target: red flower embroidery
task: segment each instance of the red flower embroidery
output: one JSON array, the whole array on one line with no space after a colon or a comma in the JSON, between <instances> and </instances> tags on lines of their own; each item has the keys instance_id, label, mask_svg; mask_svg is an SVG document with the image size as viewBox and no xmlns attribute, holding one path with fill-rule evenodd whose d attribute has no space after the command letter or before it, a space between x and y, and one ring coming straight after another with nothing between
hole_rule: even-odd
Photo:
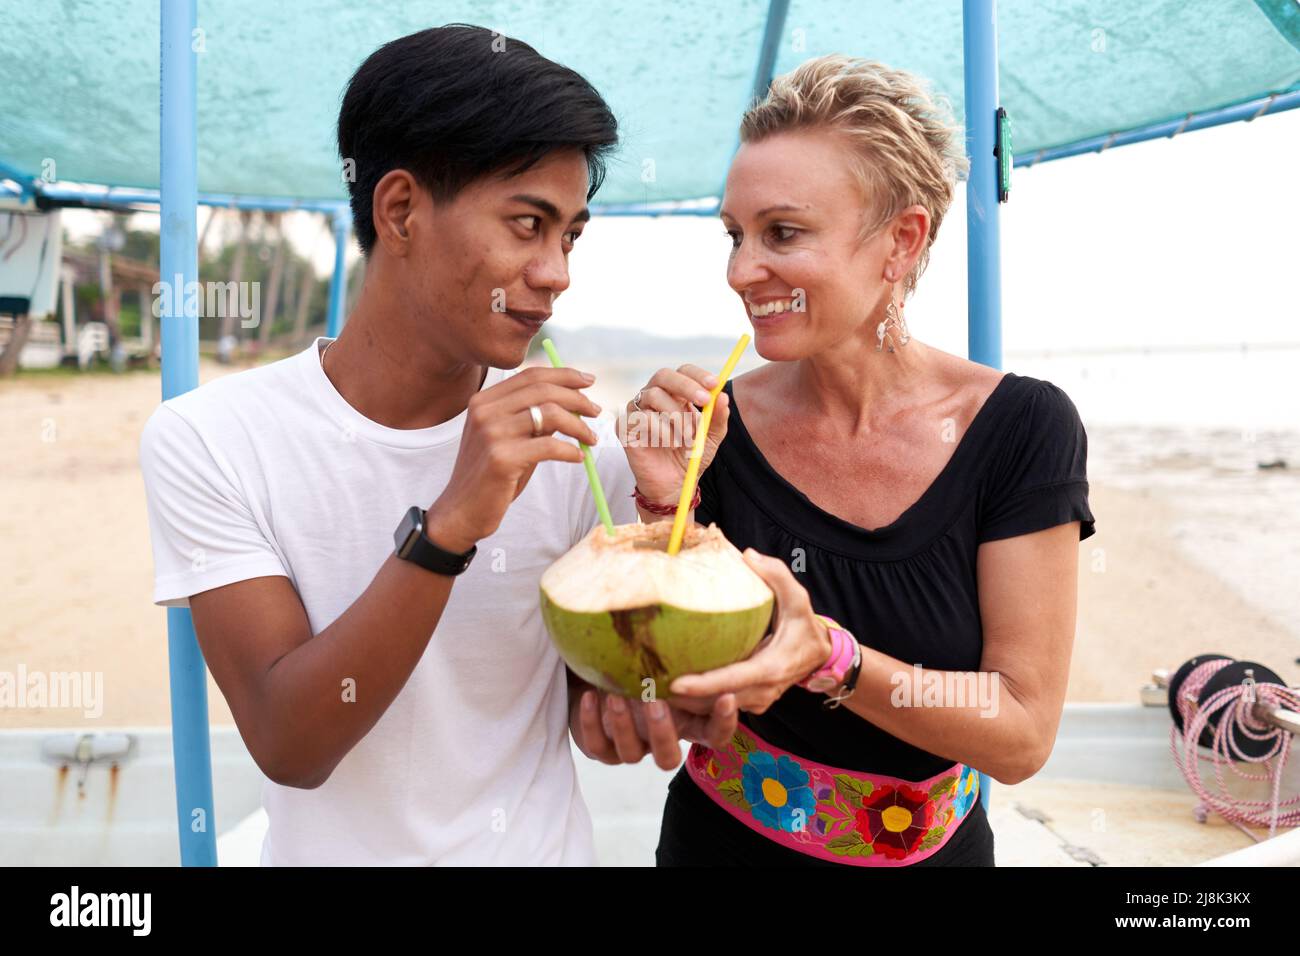
<instances>
[{"instance_id":1,"label":"red flower embroidery","mask_svg":"<svg viewBox=\"0 0 1300 956\"><path fill-rule=\"evenodd\" d=\"M713 780L729 779L739 773L744 761L737 761L734 749L730 747L724 750L719 751L694 742L688 752L687 759L688 767Z\"/></svg>"},{"instance_id":2,"label":"red flower embroidery","mask_svg":"<svg viewBox=\"0 0 1300 956\"><path fill-rule=\"evenodd\" d=\"M906 786L884 786L865 799L862 808L855 813L858 830L872 846L874 851L893 859L902 859L913 853L933 825L935 808L926 793Z\"/></svg>"},{"instance_id":3,"label":"red flower embroidery","mask_svg":"<svg viewBox=\"0 0 1300 956\"><path fill-rule=\"evenodd\" d=\"M697 743L693 743L688 752L687 760L692 767L698 770L703 770L709 759L710 753L708 749Z\"/></svg>"}]
</instances>

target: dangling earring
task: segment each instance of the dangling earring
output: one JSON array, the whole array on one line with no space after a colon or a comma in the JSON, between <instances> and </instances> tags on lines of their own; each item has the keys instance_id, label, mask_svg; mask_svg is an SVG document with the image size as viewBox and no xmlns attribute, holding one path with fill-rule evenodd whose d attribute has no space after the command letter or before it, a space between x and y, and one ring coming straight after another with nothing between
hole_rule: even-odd
<instances>
[{"instance_id":1,"label":"dangling earring","mask_svg":"<svg viewBox=\"0 0 1300 956\"><path fill-rule=\"evenodd\" d=\"M889 337L889 352L895 352L893 333L889 330L896 330L899 335L898 347L902 347L909 343L910 338L902 312L901 308L894 303L891 293L891 299L886 309L886 319L877 326L877 335L878 343L875 351L881 351L886 338Z\"/></svg>"}]
</instances>

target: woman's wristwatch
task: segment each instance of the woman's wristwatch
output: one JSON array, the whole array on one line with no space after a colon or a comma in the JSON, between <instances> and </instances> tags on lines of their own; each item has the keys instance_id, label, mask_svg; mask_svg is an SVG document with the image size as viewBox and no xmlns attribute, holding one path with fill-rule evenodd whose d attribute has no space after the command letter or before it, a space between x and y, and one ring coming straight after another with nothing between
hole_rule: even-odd
<instances>
[{"instance_id":1,"label":"woman's wristwatch","mask_svg":"<svg viewBox=\"0 0 1300 956\"><path fill-rule=\"evenodd\" d=\"M822 705L831 709L838 707L854 692L862 663L861 646L853 635L834 620L823 615L815 615L826 625L832 641L832 650L829 658L824 665L798 685L815 693L834 693Z\"/></svg>"}]
</instances>

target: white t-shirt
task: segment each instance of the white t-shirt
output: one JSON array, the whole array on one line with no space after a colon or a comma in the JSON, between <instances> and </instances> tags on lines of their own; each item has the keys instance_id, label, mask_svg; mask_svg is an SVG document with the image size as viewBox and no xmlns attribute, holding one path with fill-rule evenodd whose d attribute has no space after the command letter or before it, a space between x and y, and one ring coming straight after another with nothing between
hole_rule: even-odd
<instances>
[{"instance_id":1,"label":"white t-shirt","mask_svg":"<svg viewBox=\"0 0 1300 956\"><path fill-rule=\"evenodd\" d=\"M409 681L379 720L318 789L296 789L264 781L263 800L270 822L260 861L265 865L493 864L592 865L595 861L591 821L578 787L569 741L566 669L546 634L539 610L538 580L543 571L598 523L582 465L548 460L540 464L494 534L482 540L470 569L456 579L443 615ZM318 350L323 337L296 356L224 377L163 403L149 418L140 441L155 565L155 604L188 607L188 595L258 576L285 575L300 594L314 635L327 627L363 592L394 548L393 531L410 505L431 506L450 479L466 414L430 428L401 430L374 423L348 404L321 369ZM636 522L631 474L608 415L589 422L601 438L593 450L615 523ZM484 389L515 373L489 368ZM376 633L373 651L383 654L384 634Z\"/></svg>"}]
</instances>

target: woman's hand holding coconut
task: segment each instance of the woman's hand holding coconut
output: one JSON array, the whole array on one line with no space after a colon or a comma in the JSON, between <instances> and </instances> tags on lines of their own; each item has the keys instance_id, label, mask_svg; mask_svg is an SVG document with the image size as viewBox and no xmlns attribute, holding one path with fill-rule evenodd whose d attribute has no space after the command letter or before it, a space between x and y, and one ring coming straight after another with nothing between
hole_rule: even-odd
<instances>
[{"instance_id":1,"label":"woman's hand holding coconut","mask_svg":"<svg viewBox=\"0 0 1300 956\"><path fill-rule=\"evenodd\" d=\"M807 590L797 581L789 567L778 558L763 555L750 548L742 552L746 562L775 593L776 607L771 632L746 660L697 675L679 677L669 688L676 702L680 698L711 699L718 694L734 694L739 709L761 715L793 685L801 682L824 665L832 654L832 640L828 629L814 613Z\"/></svg>"}]
</instances>

